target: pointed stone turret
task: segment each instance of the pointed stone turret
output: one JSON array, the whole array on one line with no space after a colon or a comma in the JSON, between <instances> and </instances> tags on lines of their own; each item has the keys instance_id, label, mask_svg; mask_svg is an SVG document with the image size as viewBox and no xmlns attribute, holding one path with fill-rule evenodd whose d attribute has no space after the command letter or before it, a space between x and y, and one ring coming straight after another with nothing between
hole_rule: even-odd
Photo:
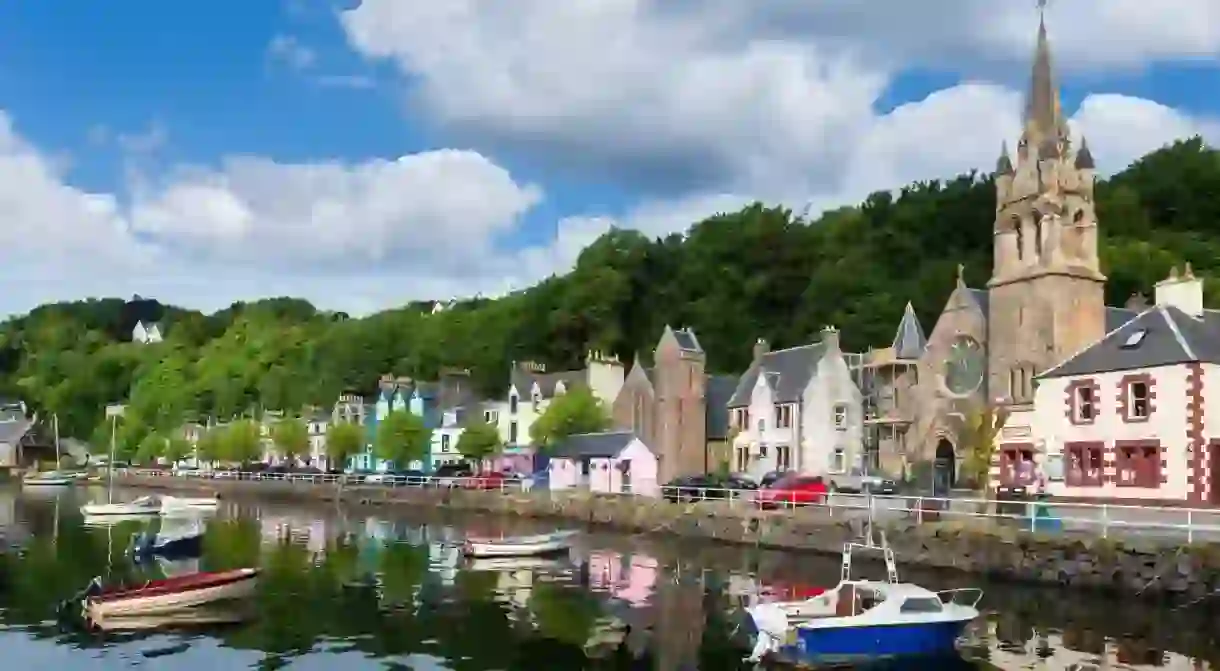
<instances>
[{"instance_id":1,"label":"pointed stone turret","mask_svg":"<svg viewBox=\"0 0 1220 671\"><path fill-rule=\"evenodd\" d=\"M1066 127L1061 110L1059 94L1055 82L1049 42L1044 15L1040 20L1025 113L1025 137L1041 150L1044 143L1066 136Z\"/></svg>"},{"instance_id":2,"label":"pointed stone turret","mask_svg":"<svg viewBox=\"0 0 1220 671\"><path fill-rule=\"evenodd\" d=\"M908 302L897 330L892 346L895 358L912 360L919 359L922 355L927 343L925 335L913 307L912 303Z\"/></svg>"},{"instance_id":3,"label":"pointed stone turret","mask_svg":"<svg viewBox=\"0 0 1220 671\"><path fill-rule=\"evenodd\" d=\"M1006 141L1002 142L1001 155L997 161L996 170L996 175L1010 175L1014 174L1013 164L1010 156L1008 146Z\"/></svg>"},{"instance_id":4,"label":"pointed stone turret","mask_svg":"<svg viewBox=\"0 0 1220 671\"><path fill-rule=\"evenodd\" d=\"M1074 167L1080 170L1095 170L1095 162L1087 143L1087 140L1082 137L1080 147L1076 155Z\"/></svg>"}]
</instances>

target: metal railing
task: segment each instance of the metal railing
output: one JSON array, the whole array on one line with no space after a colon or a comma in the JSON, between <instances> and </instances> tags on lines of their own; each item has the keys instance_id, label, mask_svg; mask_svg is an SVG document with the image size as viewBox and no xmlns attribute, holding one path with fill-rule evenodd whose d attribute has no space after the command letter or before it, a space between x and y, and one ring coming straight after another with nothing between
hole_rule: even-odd
<instances>
[{"instance_id":1,"label":"metal railing","mask_svg":"<svg viewBox=\"0 0 1220 671\"><path fill-rule=\"evenodd\" d=\"M1105 537L1144 536L1183 542L1220 542L1220 509L1042 501L1018 501L972 498L947 498L913 495L883 495L830 492L824 494L787 491L641 485L634 495L674 505L746 507L776 511L770 514L823 514L832 518L853 518L889 521L908 520L920 525L928 522L965 521L1042 533L1083 533ZM167 477L201 479L292 482L367 487L406 488L450 488L514 493L541 490L551 494L586 492L632 497L632 492L599 492L595 486L580 484L564 487L535 486L533 478L492 475L457 477L336 474L328 473L220 470L174 471L167 469L122 469L118 472L144 477Z\"/></svg>"}]
</instances>

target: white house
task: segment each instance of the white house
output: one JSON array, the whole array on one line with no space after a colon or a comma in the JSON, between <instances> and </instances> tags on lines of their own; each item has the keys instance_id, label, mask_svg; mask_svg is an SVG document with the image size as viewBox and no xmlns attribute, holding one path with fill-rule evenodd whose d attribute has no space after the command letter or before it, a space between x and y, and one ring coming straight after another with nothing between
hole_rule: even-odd
<instances>
[{"instance_id":1,"label":"white house","mask_svg":"<svg viewBox=\"0 0 1220 671\"><path fill-rule=\"evenodd\" d=\"M730 424L737 432L732 447L733 470L757 477L774 470L793 470L814 475L843 473L860 466L862 455L862 395L840 348L837 330L827 327L819 342L771 352L762 340L755 346L754 359L749 369L743 374L729 403Z\"/></svg>"},{"instance_id":2,"label":"white house","mask_svg":"<svg viewBox=\"0 0 1220 671\"><path fill-rule=\"evenodd\" d=\"M464 429L465 411L462 407L443 411L441 425L433 431L429 458L431 471L442 465L459 463L464 460L462 456L457 449L457 444Z\"/></svg>"},{"instance_id":3,"label":"white house","mask_svg":"<svg viewBox=\"0 0 1220 671\"><path fill-rule=\"evenodd\" d=\"M1187 268L1180 277L1176 270L1156 287L1155 304L1101 339L1038 377L1027 435L1001 435L991 476L1001 485L1032 484L1034 478L1045 479L1047 493L1054 496L1123 501L1211 504L1220 499L1220 487L1213 486L1213 474L1220 472L1220 411L1208 413L1208 391L1220 389L1220 312L1203 309L1203 282Z\"/></svg>"},{"instance_id":4,"label":"white house","mask_svg":"<svg viewBox=\"0 0 1220 671\"><path fill-rule=\"evenodd\" d=\"M158 325L154 323L146 325L143 321L138 321L132 332L132 343L148 344L159 343L163 341L162 331Z\"/></svg>"},{"instance_id":5,"label":"white house","mask_svg":"<svg viewBox=\"0 0 1220 671\"><path fill-rule=\"evenodd\" d=\"M484 404L485 417L496 425L502 441L510 451L524 452L530 443L529 430L533 423L546 409L552 399L573 388L584 387L605 403L608 412L623 385L626 369L615 356L592 351L586 356L586 366L578 370L547 373L544 365L533 362L515 362L510 375L510 384L505 398Z\"/></svg>"}]
</instances>

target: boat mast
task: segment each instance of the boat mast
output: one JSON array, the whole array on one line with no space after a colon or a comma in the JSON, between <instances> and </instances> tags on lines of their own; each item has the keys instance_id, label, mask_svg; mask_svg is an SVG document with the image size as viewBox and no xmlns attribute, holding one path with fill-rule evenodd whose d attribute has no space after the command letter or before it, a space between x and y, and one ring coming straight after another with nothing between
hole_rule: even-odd
<instances>
[{"instance_id":1,"label":"boat mast","mask_svg":"<svg viewBox=\"0 0 1220 671\"><path fill-rule=\"evenodd\" d=\"M113 503L113 466L116 453L117 413L112 415L112 433L109 460L107 466L107 504Z\"/></svg>"},{"instance_id":2,"label":"boat mast","mask_svg":"<svg viewBox=\"0 0 1220 671\"><path fill-rule=\"evenodd\" d=\"M58 417L57 413L53 415L53 424L56 458L55 470L57 471L61 468L62 456L61 457L59 426Z\"/></svg>"}]
</instances>

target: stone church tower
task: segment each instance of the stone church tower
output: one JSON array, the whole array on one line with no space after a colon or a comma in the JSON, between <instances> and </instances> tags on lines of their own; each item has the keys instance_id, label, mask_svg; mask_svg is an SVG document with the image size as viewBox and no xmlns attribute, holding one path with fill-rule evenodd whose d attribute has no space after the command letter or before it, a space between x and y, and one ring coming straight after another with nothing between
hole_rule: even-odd
<instances>
[{"instance_id":1,"label":"stone church tower","mask_svg":"<svg viewBox=\"0 0 1220 671\"><path fill-rule=\"evenodd\" d=\"M986 389L990 399L1004 399L1019 405L1033 402L1033 376L1061 361L1101 338L1106 333L1105 282L1098 260L1098 227L1094 199L1094 161L1085 140L1073 148L1054 79L1045 21L1040 21L1023 129L1017 147L1015 164L1005 144L996 169L997 206L994 227L994 273L988 284L987 372Z\"/></svg>"}]
</instances>

